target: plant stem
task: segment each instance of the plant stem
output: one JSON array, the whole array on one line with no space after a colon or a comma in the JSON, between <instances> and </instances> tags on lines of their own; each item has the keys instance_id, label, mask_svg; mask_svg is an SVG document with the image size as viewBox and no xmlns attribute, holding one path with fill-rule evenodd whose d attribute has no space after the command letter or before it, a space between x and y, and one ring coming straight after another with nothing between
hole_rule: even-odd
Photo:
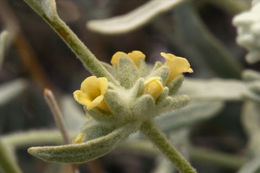
<instances>
[{"instance_id":1,"label":"plant stem","mask_svg":"<svg viewBox=\"0 0 260 173\"><path fill-rule=\"evenodd\" d=\"M51 90L47 89L45 89L44 92L45 99L49 106L49 107L51 110L57 126L58 126L61 133L63 137L65 144L70 144L70 141L67 129L66 128L64 120L60 109L54 96L54 95ZM77 165L69 164L70 169L71 167L71 172L74 173L78 173L79 171L77 167Z\"/></svg>"},{"instance_id":2,"label":"plant stem","mask_svg":"<svg viewBox=\"0 0 260 173\"><path fill-rule=\"evenodd\" d=\"M46 15L41 7L40 3L36 0L23 0L44 19L63 40L71 49L77 56L83 64L86 69L90 72L98 77L105 77L110 81L115 84L117 84L117 82L111 74L106 70L95 56L84 44L76 35L65 23L58 15L54 16L52 19L50 18Z\"/></svg>"},{"instance_id":3,"label":"plant stem","mask_svg":"<svg viewBox=\"0 0 260 173\"><path fill-rule=\"evenodd\" d=\"M10 149L7 146L3 141L0 141L0 168L2 168L5 173L22 173L21 169L19 167L15 161L16 160L12 157L12 153L10 153Z\"/></svg>"},{"instance_id":4,"label":"plant stem","mask_svg":"<svg viewBox=\"0 0 260 173\"><path fill-rule=\"evenodd\" d=\"M247 159L244 157L233 155L228 154L224 153L201 148L195 147L191 147L189 150L191 159L198 161L216 164L225 167L227 167L235 169L239 168L247 162Z\"/></svg>"},{"instance_id":5,"label":"plant stem","mask_svg":"<svg viewBox=\"0 0 260 173\"><path fill-rule=\"evenodd\" d=\"M184 157L174 148L164 135L156 126L153 121L147 121L143 123L141 127L141 132L145 135L159 148L161 152L165 154L172 162L182 173L196 173L196 171Z\"/></svg>"},{"instance_id":6,"label":"plant stem","mask_svg":"<svg viewBox=\"0 0 260 173\"><path fill-rule=\"evenodd\" d=\"M206 149L199 147L194 146L190 146L188 150L189 150L189 153L190 159L196 161L196 162L211 163L211 164L227 168L237 169L243 166L248 160L245 156L236 155L232 154L228 154L223 152L211 150L212 149ZM125 149L132 152L149 154L152 155L156 155L159 153L158 152L148 141L144 140L132 140L134 141L130 141L120 147L123 149Z\"/></svg>"},{"instance_id":7,"label":"plant stem","mask_svg":"<svg viewBox=\"0 0 260 173\"><path fill-rule=\"evenodd\" d=\"M45 99L49 106L50 110L51 110L56 123L63 137L65 144L69 144L70 142L69 136L67 131L65 125L64 119L63 119L61 111L53 94L51 90L47 89L45 89L44 92Z\"/></svg>"}]
</instances>

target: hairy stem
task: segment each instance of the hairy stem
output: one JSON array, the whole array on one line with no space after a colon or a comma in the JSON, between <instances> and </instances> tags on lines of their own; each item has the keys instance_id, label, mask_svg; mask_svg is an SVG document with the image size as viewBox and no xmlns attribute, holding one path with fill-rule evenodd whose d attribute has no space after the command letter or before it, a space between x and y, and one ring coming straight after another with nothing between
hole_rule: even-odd
<instances>
[{"instance_id":1,"label":"hairy stem","mask_svg":"<svg viewBox=\"0 0 260 173\"><path fill-rule=\"evenodd\" d=\"M152 141L154 145L158 147L162 153L166 155L179 170L183 173L196 173L196 171L184 157L174 148L164 135L156 126L153 121L147 121L143 123L141 127L141 132L145 135Z\"/></svg>"}]
</instances>

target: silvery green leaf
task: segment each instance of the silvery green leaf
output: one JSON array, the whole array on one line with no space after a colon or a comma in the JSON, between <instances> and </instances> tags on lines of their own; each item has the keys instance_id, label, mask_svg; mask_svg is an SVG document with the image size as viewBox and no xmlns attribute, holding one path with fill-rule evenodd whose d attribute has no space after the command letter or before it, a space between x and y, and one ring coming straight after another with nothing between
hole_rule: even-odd
<instances>
[{"instance_id":1,"label":"silvery green leaf","mask_svg":"<svg viewBox=\"0 0 260 173\"><path fill-rule=\"evenodd\" d=\"M80 127L82 127L86 121L86 116L85 118L84 113L82 109L77 105L75 100L74 100L72 96L65 95L61 100L61 103L62 111L64 115L64 120L69 131L79 131L80 129Z\"/></svg>"},{"instance_id":2,"label":"silvery green leaf","mask_svg":"<svg viewBox=\"0 0 260 173\"><path fill-rule=\"evenodd\" d=\"M259 41L260 37L260 26L259 22L260 18L260 4L257 0L252 3L252 8L248 11L242 13L234 17L233 22L233 24L237 27L238 31L237 42L248 50L248 54L246 55L246 59L248 63L255 63L259 61L260 61L260 49L259 51L260 43Z\"/></svg>"},{"instance_id":3,"label":"silvery green leaf","mask_svg":"<svg viewBox=\"0 0 260 173\"><path fill-rule=\"evenodd\" d=\"M160 105L167 97L169 92L169 89L166 87L164 87L162 92L160 94L156 100L156 104Z\"/></svg>"},{"instance_id":4,"label":"silvery green leaf","mask_svg":"<svg viewBox=\"0 0 260 173\"><path fill-rule=\"evenodd\" d=\"M136 80L137 80L139 75L138 76L138 71L137 67L134 63L129 57L125 56L120 56L119 61L117 68L117 76L119 80L121 85L126 88L131 88L134 84Z\"/></svg>"},{"instance_id":5,"label":"silvery green leaf","mask_svg":"<svg viewBox=\"0 0 260 173\"><path fill-rule=\"evenodd\" d=\"M172 98L170 104L169 108L172 109L178 109L187 105L187 104L190 100L190 97L187 95L177 95L179 96L170 97Z\"/></svg>"},{"instance_id":6,"label":"silvery green leaf","mask_svg":"<svg viewBox=\"0 0 260 173\"><path fill-rule=\"evenodd\" d=\"M22 79L19 79L9 82L6 83L1 85L0 88L0 105L7 103L7 102L15 97L27 88L27 84L28 85L26 81Z\"/></svg>"},{"instance_id":7,"label":"silvery green leaf","mask_svg":"<svg viewBox=\"0 0 260 173\"><path fill-rule=\"evenodd\" d=\"M208 30L206 26L202 21L196 11L193 7L192 3L186 2L188 3L182 4L177 8L176 7L173 17L172 22L174 22L174 27L167 32L172 32L171 37L178 48L183 51L185 56L190 57L203 61L208 66L210 71L213 71L222 77L239 78L242 70L242 65L238 62L229 49L228 49ZM190 31L192 27L192 32ZM167 35L164 37L168 37Z\"/></svg>"},{"instance_id":8,"label":"silvery green leaf","mask_svg":"<svg viewBox=\"0 0 260 173\"><path fill-rule=\"evenodd\" d=\"M116 120L114 116L113 117L111 113L106 113L101 111L97 109L92 109L94 110L90 110L86 111L87 113L88 114L93 118L98 121L102 122L103 123L107 123L109 124L115 122L116 124L115 120Z\"/></svg>"},{"instance_id":9,"label":"silvery green leaf","mask_svg":"<svg viewBox=\"0 0 260 173\"><path fill-rule=\"evenodd\" d=\"M10 36L8 32L9 31L2 31L0 34L0 67L1 67L4 57L4 56L6 49L10 43Z\"/></svg>"},{"instance_id":10,"label":"silvery green leaf","mask_svg":"<svg viewBox=\"0 0 260 173\"><path fill-rule=\"evenodd\" d=\"M249 52L246 56L246 61L251 64L256 63L259 61L260 61L260 52L255 50L251 50L251 52Z\"/></svg>"},{"instance_id":11,"label":"silvery green leaf","mask_svg":"<svg viewBox=\"0 0 260 173\"><path fill-rule=\"evenodd\" d=\"M112 115L117 122L124 123L131 119L131 113L129 109L128 103L123 99L122 95L119 94L121 93L113 90L108 90L106 94L105 95L105 99L108 106L113 115Z\"/></svg>"},{"instance_id":12,"label":"silvery green leaf","mask_svg":"<svg viewBox=\"0 0 260 173\"><path fill-rule=\"evenodd\" d=\"M242 78L247 82L249 82L259 80L260 82L260 73L256 71L252 70L244 70L242 74Z\"/></svg>"},{"instance_id":13,"label":"silvery green leaf","mask_svg":"<svg viewBox=\"0 0 260 173\"><path fill-rule=\"evenodd\" d=\"M156 70L162 66L164 64L160 61L156 61L153 67L152 72Z\"/></svg>"},{"instance_id":14,"label":"silvery green leaf","mask_svg":"<svg viewBox=\"0 0 260 173\"><path fill-rule=\"evenodd\" d=\"M153 97L150 95L146 94L142 96L135 101L132 107L133 114L139 119L145 120L151 118L153 116L154 112L155 103Z\"/></svg>"},{"instance_id":15,"label":"silvery green leaf","mask_svg":"<svg viewBox=\"0 0 260 173\"><path fill-rule=\"evenodd\" d=\"M54 0L40 0L40 1L42 8L47 16L48 16L49 19L53 20L55 20L53 19L57 17L56 2L55 0Z\"/></svg>"},{"instance_id":16,"label":"silvery green leaf","mask_svg":"<svg viewBox=\"0 0 260 173\"><path fill-rule=\"evenodd\" d=\"M240 169L238 172L239 173L259 173L260 167L260 157L257 157L253 159L246 164L241 168Z\"/></svg>"},{"instance_id":17,"label":"silvery green leaf","mask_svg":"<svg viewBox=\"0 0 260 173\"><path fill-rule=\"evenodd\" d=\"M131 91L129 91L131 94L132 99L135 99L143 93L144 89L144 79L142 78L140 78L136 81L135 85L131 88Z\"/></svg>"},{"instance_id":18,"label":"silvery green leaf","mask_svg":"<svg viewBox=\"0 0 260 173\"><path fill-rule=\"evenodd\" d=\"M54 146L34 147L28 148L28 152L36 157L46 161L52 162L75 163L87 162L88 161L93 160L106 154L111 151L121 142L126 138L132 133L136 131L139 127L141 125L137 124L127 124L117 129L105 136L100 137L86 142L85 143Z\"/></svg>"},{"instance_id":19,"label":"silvery green leaf","mask_svg":"<svg viewBox=\"0 0 260 173\"><path fill-rule=\"evenodd\" d=\"M158 15L171 9L183 1L181 0L150 0L150 1L127 14L107 19L99 20L93 20L88 22L87 25L88 28L93 31L105 34L115 34L126 33L142 26L151 20Z\"/></svg>"},{"instance_id":20,"label":"silvery green leaf","mask_svg":"<svg viewBox=\"0 0 260 173\"><path fill-rule=\"evenodd\" d=\"M170 82L169 86L168 84L169 91L169 95L174 95L176 92L177 94L177 92L181 86L184 80L184 76L182 74L177 76Z\"/></svg>"},{"instance_id":21,"label":"silvery green leaf","mask_svg":"<svg viewBox=\"0 0 260 173\"><path fill-rule=\"evenodd\" d=\"M64 141L63 140L62 136L59 130L31 130L29 131L13 133L8 135L1 136L1 138L5 143L14 148L25 147L31 146L32 145L51 144L60 144ZM76 134L77 133L71 132L70 132L69 136L75 136Z\"/></svg>"},{"instance_id":22,"label":"silvery green leaf","mask_svg":"<svg viewBox=\"0 0 260 173\"><path fill-rule=\"evenodd\" d=\"M255 155L259 155L260 153L259 145L260 145L260 123L260 104L250 101L248 101L244 103L241 119L244 127L249 137L249 150Z\"/></svg>"},{"instance_id":23,"label":"silvery green leaf","mask_svg":"<svg viewBox=\"0 0 260 173\"><path fill-rule=\"evenodd\" d=\"M225 100L239 100L243 99L245 94L246 95L250 93L247 87L243 82L236 80L211 79L210 80L202 79L187 79L187 77L184 81L182 86L179 91L180 95L181 93L189 95L191 99L216 100L224 101Z\"/></svg>"},{"instance_id":24,"label":"silvery green leaf","mask_svg":"<svg viewBox=\"0 0 260 173\"><path fill-rule=\"evenodd\" d=\"M81 131L85 134L83 142L84 141L88 141L99 137L104 136L108 134L114 130L116 128L109 124L100 123L95 120L96 119L90 118L85 124L82 129Z\"/></svg>"},{"instance_id":25,"label":"silvery green leaf","mask_svg":"<svg viewBox=\"0 0 260 173\"><path fill-rule=\"evenodd\" d=\"M146 78L148 79L152 77L161 77L162 81L162 83L164 86L168 78L169 72L169 68L166 66L162 66L158 68L157 69L152 71L152 73Z\"/></svg>"},{"instance_id":26,"label":"silvery green leaf","mask_svg":"<svg viewBox=\"0 0 260 173\"><path fill-rule=\"evenodd\" d=\"M177 129L190 126L196 122L202 121L206 119L208 119L212 117L223 108L223 103L219 101L191 101L188 105L182 108L178 109L165 113L164 113L157 118L156 117L156 122L160 128L167 132Z\"/></svg>"},{"instance_id":27,"label":"silvery green leaf","mask_svg":"<svg viewBox=\"0 0 260 173\"><path fill-rule=\"evenodd\" d=\"M142 59L138 61L140 62L138 68L140 78L141 77L147 76L148 72L149 74L150 69L150 65L149 65L145 62L146 61Z\"/></svg>"}]
</instances>

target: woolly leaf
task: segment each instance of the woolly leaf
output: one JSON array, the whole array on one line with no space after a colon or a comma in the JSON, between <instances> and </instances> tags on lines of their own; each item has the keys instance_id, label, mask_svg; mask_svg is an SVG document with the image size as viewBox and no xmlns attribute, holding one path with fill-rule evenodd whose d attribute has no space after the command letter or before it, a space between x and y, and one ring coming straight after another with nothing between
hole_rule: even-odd
<instances>
[{"instance_id":1,"label":"woolly leaf","mask_svg":"<svg viewBox=\"0 0 260 173\"><path fill-rule=\"evenodd\" d=\"M137 99L134 103L134 104L132 108L133 112L134 115L143 120L145 120L151 118L154 113L153 109L151 108L154 108L155 104L153 97L151 95L145 94L147 95L144 95Z\"/></svg>"},{"instance_id":2,"label":"woolly leaf","mask_svg":"<svg viewBox=\"0 0 260 173\"><path fill-rule=\"evenodd\" d=\"M166 87L164 87L163 91L162 91L156 101L156 104L160 105L167 97L169 92L169 89Z\"/></svg>"},{"instance_id":3,"label":"woolly leaf","mask_svg":"<svg viewBox=\"0 0 260 173\"><path fill-rule=\"evenodd\" d=\"M179 93L188 94L191 98L191 99L222 100L239 100L243 99L245 95L250 94L248 89L246 85L244 83L237 80L232 80L212 79L208 80L198 79L188 79L186 78L182 86L179 91Z\"/></svg>"},{"instance_id":4,"label":"woolly leaf","mask_svg":"<svg viewBox=\"0 0 260 173\"><path fill-rule=\"evenodd\" d=\"M133 87L132 87L130 92L131 94L132 99L134 99L142 94L144 90L144 80L143 78L139 78Z\"/></svg>"},{"instance_id":5,"label":"woolly leaf","mask_svg":"<svg viewBox=\"0 0 260 173\"><path fill-rule=\"evenodd\" d=\"M246 81L249 82L259 80L260 82L260 73L256 71L252 70L244 70L242 74L242 78Z\"/></svg>"},{"instance_id":6,"label":"woolly leaf","mask_svg":"<svg viewBox=\"0 0 260 173\"><path fill-rule=\"evenodd\" d=\"M156 122L163 131L169 132L177 129L180 128L188 127L193 124L200 121L211 118L213 116L219 111L223 108L223 103L218 101L191 101L188 105L180 109L165 113L156 118Z\"/></svg>"},{"instance_id":7,"label":"woolly leaf","mask_svg":"<svg viewBox=\"0 0 260 173\"><path fill-rule=\"evenodd\" d=\"M99 137L104 136L108 134L114 130L116 128L111 126L111 125L98 122L94 119L88 119L90 120L86 122L82 130L85 134L84 139L84 141L88 141Z\"/></svg>"},{"instance_id":8,"label":"woolly leaf","mask_svg":"<svg viewBox=\"0 0 260 173\"><path fill-rule=\"evenodd\" d=\"M140 125L138 124L128 124L124 126L121 126L123 127L117 129L105 136L100 137L86 142L84 143L55 146L33 147L29 148L28 151L31 154L43 160L51 162L76 163L86 162L95 159L104 155L113 150L118 144L132 133L136 131Z\"/></svg>"},{"instance_id":9,"label":"woolly leaf","mask_svg":"<svg viewBox=\"0 0 260 173\"><path fill-rule=\"evenodd\" d=\"M158 15L171 9L183 1L181 0L150 0L150 1L129 13L124 15L111 18L102 20L93 20L88 22L87 25L88 28L93 31L105 34L115 34L126 33L142 26Z\"/></svg>"},{"instance_id":10,"label":"woolly leaf","mask_svg":"<svg viewBox=\"0 0 260 173\"><path fill-rule=\"evenodd\" d=\"M121 123L123 123L125 121L127 122L129 119L131 115L131 113L126 102L122 99L123 97L119 95L119 93L115 91L111 90L108 90L106 94L105 93L105 97L107 104L115 119Z\"/></svg>"},{"instance_id":11,"label":"woolly leaf","mask_svg":"<svg viewBox=\"0 0 260 173\"><path fill-rule=\"evenodd\" d=\"M255 155L259 155L260 153L259 144L260 146L260 122L260 104L251 101L247 101L244 105L242 113L242 122L247 133L249 137L249 150Z\"/></svg>"},{"instance_id":12,"label":"woolly leaf","mask_svg":"<svg viewBox=\"0 0 260 173\"><path fill-rule=\"evenodd\" d=\"M182 84L184 79L184 76L183 75L179 75L177 76L172 80L168 86L169 90L169 95L174 95L178 91Z\"/></svg>"},{"instance_id":13,"label":"woolly leaf","mask_svg":"<svg viewBox=\"0 0 260 173\"><path fill-rule=\"evenodd\" d=\"M259 22L260 18L260 11L259 13L260 6L260 2L258 1L253 1L252 6L252 8L248 11L242 13L234 17L233 22L233 23L237 28L238 30L237 43L244 47L249 51L247 55L246 54L246 59L248 63L252 64L257 62L260 61L260 52L259 48L260 44L259 40L260 38L260 26Z\"/></svg>"},{"instance_id":14,"label":"woolly leaf","mask_svg":"<svg viewBox=\"0 0 260 173\"><path fill-rule=\"evenodd\" d=\"M165 85L166 82L168 78L169 72L169 68L166 66L162 66L160 67L155 70L153 70L151 74L147 77L148 79L152 77L161 77L163 85Z\"/></svg>"},{"instance_id":15,"label":"woolly leaf","mask_svg":"<svg viewBox=\"0 0 260 173\"><path fill-rule=\"evenodd\" d=\"M186 95L180 95L172 97L172 99L170 103L170 109L177 109L185 106L190 101L190 97Z\"/></svg>"},{"instance_id":16,"label":"woolly leaf","mask_svg":"<svg viewBox=\"0 0 260 173\"><path fill-rule=\"evenodd\" d=\"M138 71L136 66L133 61L129 58L125 56L121 56L119 59L119 63L117 67L117 75L121 85L126 88L129 88L133 86L135 82L138 77Z\"/></svg>"}]
</instances>

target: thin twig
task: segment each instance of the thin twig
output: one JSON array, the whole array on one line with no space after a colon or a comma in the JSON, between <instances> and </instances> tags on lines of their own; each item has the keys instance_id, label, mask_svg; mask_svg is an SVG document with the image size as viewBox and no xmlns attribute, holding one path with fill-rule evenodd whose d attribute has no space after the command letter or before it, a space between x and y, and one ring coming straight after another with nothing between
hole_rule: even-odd
<instances>
[{"instance_id":1,"label":"thin twig","mask_svg":"<svg viewBox=\"0 0 260 173\"><path fill-rule=\"evenodd\" d=\"M63 120L61 111L52 92L51 90L47 89L45 89L44 92L45 99L48 104L48 105L51 110L54 117L56 123L58 127L61 132L65 143L68 144L70 143L70 141L68 133L66 129L64 120Z\"/></svg>"},{"instance_id":2,"label":"thin twig","mask_svg":"<svg viewBox=\"0 0 260 173\"><path fill-rule=\"evenodd\" d=\"M70 141L68 133L66 129L65 123L63 118L62 115L61 111L53 94L52 91L46 88L44 91L44 95L45 99L48 104L49 107L52 112L52 114L55 120L56 124L58 127L63 137L65 144L70 144ZM79 170L78 170L76 165L71 164L71 167L72 173L79 173Z\"/></svg>"}]
</instances>

